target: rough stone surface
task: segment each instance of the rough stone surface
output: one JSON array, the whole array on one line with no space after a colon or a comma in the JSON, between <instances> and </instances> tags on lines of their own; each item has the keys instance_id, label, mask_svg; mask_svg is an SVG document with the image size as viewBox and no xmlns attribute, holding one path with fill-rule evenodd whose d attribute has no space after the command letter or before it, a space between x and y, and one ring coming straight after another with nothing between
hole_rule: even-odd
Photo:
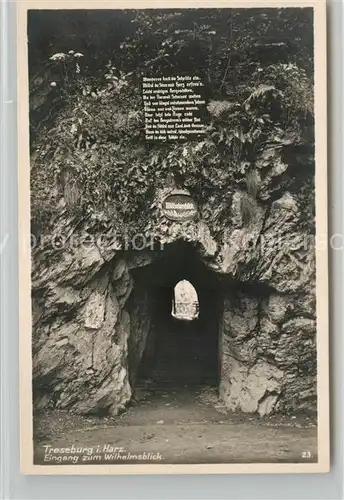
<instances>
[{"instance_id":1,"label":"rough stone surface","mask_svg":"<svg viewBox=\"0 0 344 500\"><path fill-rule=\"evenodd\" d=\"M278 324L285 318L287 311L291 309L294 306L288 297L276 294L270 294L267 304L267 313L269 318L272 323Z\"/></svg>"},{"instance_id":2,"label":"rough stone surface","mask_svg":"<svg viewBox=\"0 0 344 500\"><path fill-rule=\"evenodd\" d=\"M293 296L275 293L260 299L234 290L225 298L220 345L221 371L221 396L229 409L256 412L262 416L283 407L289 407L286 403L286 393L294 410L299 402L300 408L316 409L316 401L313 388L316 375L316 348L315 344L316 326L314 319L300 317L300 306Z\"/></svg>"},{"instance_id":3,"label":"rough stone surface","mask_svg":"<svg viewBox=\"0 0 344 500\"><path fill-rule=\"evenodd\" d=\"M281 333L276 350L276 362L281 368L292 367L298 370L306 372L310 372L315 359L315 338L316 328L315 321L301 318L297 318L289 321L282 326Z\"/></svg>"},{"instance_id":4,"label":"rough stone surface","mask_svg":"<svg viewBox=\"0 0 344 500\"><path fill-rule=\"evenodd\" d=\"M257 352L257 345L256 330L258 323L258 302L256 298L250 297L246 297L241 294L236 300L226 300L224 306L222 340L220 349L222 349L221 356L233 355L238 360L242 360L248 365L255 363Z\"/></svg>"},{"instance_id":5,"label":"rough stone surface","mask_svg":"<svg viewBox=\"0 0 344 500\"><path fill-rule=\"evenodd\" d=\"M60 408L69 408L82 413L89 413L106 408L110 412L117 413L130 399L131 392L128 380L127 365L127 343L130 327L130 317L120 306L112 286L105 275L88 284L90 291L87 301L81 308L77 309L73 318L62 322L58 321L47 327L47 332L36 351L34 358L34 381L35 403L38 408L49 405ZM128 292L121 285L121 299Z\"/></svg>"},{"instance_id":6,"label":"rough stone surface","mask_svg":"<svg viewBox=\"0 0 344 500\"><path fill-rule=\"evenodd\" d=\"M104 260L96 246L88 247L82 246L76 249L70 248L67 244L67 247L57 251L52 262L49 255L46 256L46 262L37 262L33 270L33 287L34 289L62 282L65 285L69 285L73 287L84 284L91 279L102 266L104 264Z\"/></svg>"},{"instance_id":7,"label":"rough stone surface","mask_svg":"<svg viewBox=\"0 0 344 500\"><path fill-rule=\"evenodd\" d=\"M264 224L260 246L261 253L257 267L256 274L260 281L268 284L281 293L293 293L312 289L314 277L315 262L314 239L311 235L299 230L300 211L295 199L289 193L285 193L280 199L273 202L269 215Z\"/></svg>"},{"instance_id":8,"label":"rough stone surface","mask_svg":"<svg viewBox=\"0 0 344 500\"><path fill-rule=\"evenodd\" d=\"M133 386L136 380L138 369L143 355L147 347L147 339L149 335L151 327L150 306L149 298L148 294L145 290L139 289L132 294L128 306L129 313L131 318L130 335L128 343L129 351L128 361L130 382Z\"/></svg>"},{"instance_id":9,"label":"rough stone surface","mask_svg":"<svg viewBox=\"0 0 344 500\"><path fill-rule=\"evenodd\" d=\"M273 404L277 399L282 389L283 372L275 367L263 361L258 361L251 369L232 357L227 357L226 362L223 368L221 385L220 386L220 394L229 410L239 410L250 413L258 412L262 415L270 413L273 408ZM268 400L267 396L274 396Z\"/></svg>"},{"instance_id":10,"label":"rough stone surface","mask_svg":"<svg viewBox=\"0 0 344 500\"><path fill-rule=\"evenodd\" d=\"M247 226L243 227L242 217L238 208L233 215L233 225L225 230L219 251L216 258L213 268L218 272L238 280L244 281L252 279L252 270L257 266L257 261L260 257L260 237L262 232L264 221L265 210L256 203L255 209L251 221ZM240 203L240 195L238 195L239 201L234 197L234 202Z\"/></svg>"},{"instance_id":11,"label":"rough stone surface","mask_svg":"<svg viewBox=\"0 0 344 500\"><path fill-rule=\"evenodd\" d=\"M86 328L95 329L99 329L102 325L104 320L105 308L105 299L104 295L97 291L96 291L91 294L86 304L84 320L84 324Z\"/></svg>"}]
</instances>

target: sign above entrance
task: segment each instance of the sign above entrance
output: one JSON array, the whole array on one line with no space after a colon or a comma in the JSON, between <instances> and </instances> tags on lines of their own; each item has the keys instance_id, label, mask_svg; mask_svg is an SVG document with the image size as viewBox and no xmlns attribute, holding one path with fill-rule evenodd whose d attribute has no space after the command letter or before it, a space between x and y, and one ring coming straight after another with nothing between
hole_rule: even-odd
<instances>
[{"instance_id":1,"label":"sign above entrance","mask_svg":"<svg viewBox=\"0 0 344 500\"><path fill-rule=\"evenodd\" d=\"M163 212L166 217L172 220L177 221L181 221L192 220L197 214L197 207L195 202L189 194L184 194L174 193L176 194L171 194L165 198L162 204Z\"/></svg>"}]
</instances>

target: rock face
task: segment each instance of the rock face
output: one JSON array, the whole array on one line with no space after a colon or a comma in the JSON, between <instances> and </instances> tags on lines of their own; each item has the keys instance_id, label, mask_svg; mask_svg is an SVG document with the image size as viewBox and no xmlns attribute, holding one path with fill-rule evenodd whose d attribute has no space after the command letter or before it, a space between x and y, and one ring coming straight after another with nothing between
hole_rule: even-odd
<instances>
[{"instance_id":1,"label":"rock face","mask_svg":"<svg viewBox=\"0 0 344 500\"><path fill-rule=\"evenodd\" d=\"M173 315L177 318L184 319L182 318L191 319L195 319L198 315L198 298L197 293L193 286L186 280L182 280L175 285L174 292Z\"/></svg>"},{"instance_id":2,"label":"rock face","mask_svg":"<svg viewBox=\"0 0 344 500\"><path fill-rule=\"evenodd\" d=\"M254 297L240 294L236 300L232 297L225 301L224 316L220 342L221 374L220 394L229 409L247 412L257 412L261 415L268 414L275 410L281 409L285 410L316 409L316 388L315 384L316 364L316 347L315 342L316 328L315 321L299 316L300 312L295 307L295 298L288 296L272 294L265 298L258 299ZM304 384L308 385L308 390L300 390Z\"/></svg>"},{"instance_id":3,"label":"rock face","mask_svg":"<svg viewBox=\"0 0 344 500\"><path fill-rule=\"evenodd\" d=\"M65 318L55 314L51 323L51 315L40 319L41 331L38 326L35 333L39 333L39 342L34 347L34 362L35 396L37 407L53 406L61 408L69 408L82 413L91 413L106 408L115 413L126 404L131 394L127 368L128 338L130 330L130 318L128 313L122 309L120 303L121 295L117 297L115 293L119 280L110 281L106 274L101 274L82 289L83 303L77 302L78 307L71 309ZM62 298L66 297L64 288L60 286L58 303L63 303ZM122 263L114 264L115 270ZM44 296L37 301L43 303ZM128 281L127 288L131 287Z\"/></svg>"},{"instance_id":4,"label":"rock face","mask_svg":"<svg viewBox=\"0 0 344 500\"><path fill-rule=\"evenodd\" d=\"M159 213L159 195L151 230L155 244L149 248L148 240L141 251L133 251L116 243L100 248L95 237L89 244L64 245L60 248L46 247L33 253L32 291L34 404L36 408L67 408L79 413L108 412L117 414L130 400L142 358L150 348L149 339L152 334L152 288L156 277L152 276L152 284L138 278L137 270L146 268L157 259L167 246L182 241L196 250L199 262L213 273L217 281L219 338L220 394L228 409L265 415L277 411L316 410L316 332L314 278L315 272L314 242L311 236L300 228L301 214L296 196L286 193L268 206L257 203L250 221L244 220L240 210L242 194L238 191L233 194L225 232L215 237L211 227L201 217L185 222L167 221Z\"/></svg>"}]
</instances>

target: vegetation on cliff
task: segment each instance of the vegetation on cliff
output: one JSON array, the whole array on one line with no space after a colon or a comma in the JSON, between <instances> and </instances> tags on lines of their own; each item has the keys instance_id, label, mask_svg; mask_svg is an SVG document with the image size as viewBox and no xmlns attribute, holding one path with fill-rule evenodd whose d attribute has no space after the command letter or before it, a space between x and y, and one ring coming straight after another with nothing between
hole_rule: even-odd
<instances>
[{"instance_id":1,"label":"vegetation on cliff","mask_svg":"<svg viewBox=\"0 0 344 500\"><path fill-rule=\"evenodd\" d=\"M209 223L215 236L222 230L235 191L242 192L241 205L243 219L248 225L256 203L269 204L286 190L296 193L303 205L306 227L313 231L313 176L314 166L313 143L313 40L312 13L310 9L193 9L189 10L89 12L65 11L49 18L45 12L45 25L29 37L30 71L32 228L39 233L49 230L62 213L69 213L76 221L92 219L97 229L116 224L142 230L153 213L156 190L171 182L171 173L176 187L188 189L197 202L203 220ZM142 75L167 75L199 74L205 84L208 114L206 138L199 141L147 144L145 140L141 85ZM38 28L40 13L32 13L31 29Z\"/></svg>"}]
</instances>

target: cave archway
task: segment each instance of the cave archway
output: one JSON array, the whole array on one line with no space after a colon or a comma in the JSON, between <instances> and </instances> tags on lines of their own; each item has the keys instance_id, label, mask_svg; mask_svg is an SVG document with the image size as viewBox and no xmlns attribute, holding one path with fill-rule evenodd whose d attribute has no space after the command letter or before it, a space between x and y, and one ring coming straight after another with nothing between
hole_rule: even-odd
<instances>
[{"instance_id":1,"label":"cave archway","mask_svg":"<svg viewBox=\"0 0 344 500\"><path fill-rule=\"evenodd\" d=\"M146 314L150 316L149 331L145 333L146 338L138 340L133 329L129 343L129 379L132 387L148 378L152 379L156 384L178 386L197 386L207 384L218 385L219 377L219 332L223 303L220 283L217 275L205 263L194 246L182 241L178 241L169 245L157 255L150 265L132 270L135 285L132 306L145 296L149 305ZM181 282L189 282L194 288L197 299L197 312L192 321L171 315L171 306L175 298L175 286ZM136 348L141 342L141 349Z\"/></svg>"},{"instance_id":2,"label":"cave archway","mask_svg":"<svg viewBox=\"0 0 344 500\"><path fill-rule=\"evenodd\" d=\"M184 279L180 281L175 285L174 290L174 294L172 302L172 308L171 313L174 318L187 321L191 321L197 319L199 315L199 304L197 292L193 285L188 281Z\"/></svg>"}]
</instances>

